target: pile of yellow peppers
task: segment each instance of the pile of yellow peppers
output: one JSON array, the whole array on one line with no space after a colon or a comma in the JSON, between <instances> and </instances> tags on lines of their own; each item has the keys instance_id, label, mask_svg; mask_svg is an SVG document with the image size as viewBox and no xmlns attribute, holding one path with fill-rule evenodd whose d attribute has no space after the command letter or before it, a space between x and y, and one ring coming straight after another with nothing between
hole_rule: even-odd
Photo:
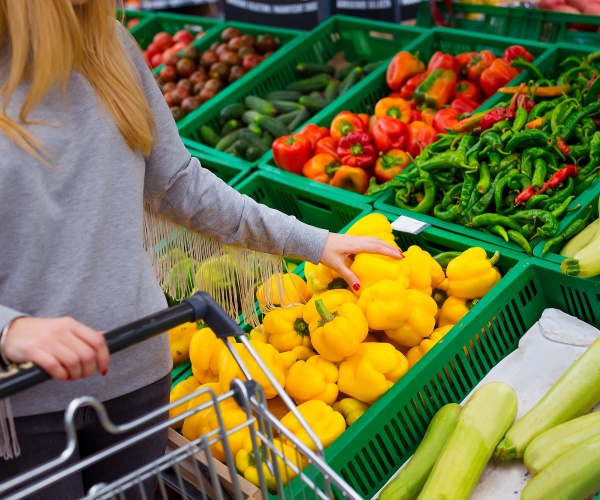
<instances>
[{"instance_id":1,"label":"pile of yellow peppers","mask_svg":"<svg viewBox=\"0 0 600 500\"><path fill-rule=\"evenodd\" d=\"M264 305L266 294L277 307L264 314L262 325L250 332L250 343L291 398L324 447L328 446L362 415L379 398L429 351L467 313L474 302L484 296L502 277L482 248L472 247L452 259L444 269L432 255L416 245L404 250L404 260L373 254L358 254L347 263L362 283L359 291L352 291L336 272L320 264L305 263L305 280L295 274L273 277L257 290L257 300ZM233 377L243 378L238 365L222 343L208 327L192 333L189 350L193 376L177 385L171 393L171 402L204 386L219 394L228 390ZM262 385L272 413L305 444L314 450L315 445L294 416L288 412L275 390L242 344L234 345L253 378ZM255 484L258 476L249 436L249 429L245 428L229 436L229 445L236 458L238 471ZM348 234L376 237L396 246L391 225L384 215L375 213L361 219L349 229ZM183 420L182 435L191 440L219 428L213 407ZM225 428L232 429L247 419L245 413L233 402L222 406ZM301 457L285 447L291 445L283 438L280 451L284 456ZM292 480L296 473L280 463L281 476ZM214 458L224 460L222 444L212 446ZM186 408L183 404L172 411L172 416L181 414ZM207 400L205 395L200 401L191 400L188 409ZM268 482L273 480L267 468L263 465ZM279 278L284 280L284 287L274 285Z\"/></svg>"}]
</instances>

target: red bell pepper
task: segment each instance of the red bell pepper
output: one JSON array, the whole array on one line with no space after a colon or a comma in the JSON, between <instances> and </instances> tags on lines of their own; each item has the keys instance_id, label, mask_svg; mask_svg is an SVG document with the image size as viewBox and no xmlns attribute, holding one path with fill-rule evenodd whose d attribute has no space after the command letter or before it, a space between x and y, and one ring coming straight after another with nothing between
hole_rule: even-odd
<instances>
[{"instance_id":1,"label":"red bell pepper","mask_svg":"<svg viewBox=\"0 0 600 500\"><path fill-rule=\"evenodd\" d=\"M401 89L397 96L407 100L412 98L415 91L418 87L425 79L429 74L426 72L422 72L408 79ZM388 97L392 97L391 93Z\"/></svg>"},{"instance_id":2,"label":"red bell pepper","mask_svg":"<svg viewBox=\"0 0 600 500\"><path fill-rule=\"evenodd\" d=\"M481 92L480 88L478 84L467 80L460 80L457 85L455 89L455 98L459 98L461 97L470 99L474 101L480 102L481 98Z\"/></svg>"},{"instance_id":3,"label":"red bell pepper","mask_svg":"<svg viewBox=\"0 0 600 500\"><path fill-rule=\"evenodd\" d=\"M319 140L325 137L330 136L330 130L326 127L320 127L315 124L308 124L297 133L306 137L310 140L313 150L316 146Z\"/></svg>"},{"instance_id":4,"label":"red bell pepper","mask_svg":"<svg viewBox=\"0 0 600 500\"><path fill-rule=\"evenodd\" d=\"M425 64L411 53L406 51L401 51L393 57L388 66L386 72L386 82L389 88L395 91L399 91L407 79L415 75L425 71Z\"/></svg>"},{"instance_id":5,"label":"red bell pepper","mask_svg":"<svg viewBox=\"0 0 600 500\"><path fill-rule=\"evenodd\" d=\"M521 45L513 45L506 48L502 55L502 59L508 63L512 62L515 59L520 56L524 58L528 62L534 62L534 56Z\"/></svg>"},{"instance_id":6,"label":"red bell pepper","mask_svg":"<svg viewBox=\"0 0 600 500\"><path fill-rule=\"evenodd\" d=\"M318 141L314 151L315 155L325 153L334 156L336 160L340 161L337 151L338 141L332 137L328 136L330 137L325 137Z\"/></svg>"},{"instance_id":7,"label":"red bell pepper","mask_svg":"<svg viewBox=\"0 0 600 500\"><path fill-rule=\"evenodd\" d=\"M289 136L283 136L278 138L273 142L272 147L273 155L275 163L281 169L298 174L300 174L304 165L312 156L312 148L310 140L307 137L297 134Z\"/></svg>"},{"instance_id":8,"label":"red bell pepper","mask_svg":"<svg viewBox=\"0 0 600 500\"><path fill-rule=\"evenodd\" d=\"M340 139L338 146L338 155L341 159L342 163L347 166L365 168L372 166L375 162L377 157L377 152L369 134L362 131L355 131L350 133L346 136Z\"/></svg>"},{"instance_id":9,"label":"red bell pepper","mask_svg":"<svg viewBox=\"0 0 600 500\"><path fill-rule=\"evenodd\" d=\"M457 75L453 70L438 69L430 73L423 83L417 89L414 94L414 100L419 104L429 106L438 109L450 102L453 96L457 80Z\"/></svg>"},{"instance_id":10,"label":"red bell pepper","mask_svg":"<svg viewBox=\"0 0 600 500\"><path fill-rule=\"evenodd\" d=\"M412 111L411 109L411 116L410 123L417 121L422 121L423 119L421 112L413 109Z\"/></svg>"},{"instance_id":11,"label":"red bell pepper","mask_svg":"<svg viewBox=\"0 0 600 500\"><path fill-rule=\"evenodd\" d=\"M405 123L409 123L411 115L411 108L408 102L401 98L388 98L379 99L375 106L375 114L376 118L391 117L399 120Z\"/></svg>"},{"instance_id":12,"label":"red bell pepper","mask_svg":"<svg viewBox=\"0 0 600 500\"><path fill-rule=\"evenodd\" d=\"M478 82L484 70L492 65L492 63L496 60L496 56L488 50L482 50L476 57L472 58L467 67L467 79L473 82Z\"/></svg>"},{"instance_id":13,"label":"red bell pepper","mask_svg":"<svg viewBox=\"0 0 600 500\"><path fill-rule=\"evenodd\" d=\"M374 174L376 178L379 182L386 182L390 180L405 169L411 162L411 159L406 152L399 149L392 149L379 157L375 163Z\"/></svg>"},{"instance_id":14,"label":"red bell pepper","mask_svg":"<svg viewBox=\"0 0 600 500\"><path fill-rule=\"evenodd\" d=\"M381 118L377 118L373 126L372 136L378 151L384 153L392 149L403 149L408 141L408 129L405 123L395 118L389 117L383 117Z\"/></svg>"},{"instance_id":15,"label":"red bell pepper","mask_svg":"<svg viewBox=\"0 0 600 500\"><path fill-rule=\"evenodd\" d=\"M309 159L304 165L302 169L302 174L309 179L328 184L338 168L340 167L340 164L334 156L326 153L318 154Z\"/></svg>"},{"instance_id":16,"label":"red bell pepper","mask_svg":"<svg viewBox=\"0 0 600 500\"><path fill-rule=\"evenodd\" d=\"M371 118L370 115L369 115L365 113L361 113L357 114L362 121L364 125L364 130L367 130L369 126L370 118Z\"/></svg>"},{"instance_id":17,"label":"red bell pepper","mask_svg":"<svg viewBox=\"0 0 600 500\"><path fill-rule=\"evenodd\" d=\"M369 184L369 176L365 170L361 168L344 165L337 169L330 183L333 186L361 194L365 193Z\"/></svg>"},{"instance_id":18,"label":"red bell pepper","mask_svg":"<svg viewBox=\"0 0 600 500\"><path fill-rule=\"evenodd\" d=\"M466 76L468 66L473 58L479 56L479 52L470 51L472 52L464 52L459 54L455 57L459 70L460 74Z\"/></svg>"},{"instance_id":19,"label":"red bell pepper","mask_svg":"<svg viewBox=\"0 0 600 500\"><path fill-rule=\"evenodd\" d=\"M450 108L457 110L461 115L467 114L471 114L473 111L479 107L479 103L473 100L464 97L460 97L453 100L450 105Z\"/></svg>"},{"instance_id":20,"label":"red bell pepper","mask_svg":"<svg viewBox=\"0 0 600 500\"><path fill-rule=\"evenodd\" d=\"M446 54L440 51L436 51L432 56L429 61L427 68L427 72L430 73L437 69L445 69L453 71L458 74L459 72L459 66L455 58L452 54Z\"/></svg>"},{"instance_id":21,"label":"red bell pepper","mask_svg":"<svg viewBox=\"0 0 600 500\"><path fill-rule=\"evenodd\" d=\"M500 88L504 86L518 75L518 70L502 59L496 59L491 65L482 72L480 79L480 84L484 92L487 96L491 96Z\"/></svg>"},{"instance_id":22,"label":"red bell pepper","mask_svg":"<svg viewBox=\"0 0 600 500\"><path fill-rule=\"evenodd\" d=\"M339 141L343 137L354 131L361 131L365 130L365 126L363 120L357 115L348 111L342 111L333 119L330 128L331 137Z\"/></svg>"},{"instance_id":23,"label":"red bell pepper","mask_svg":"<svg viewBox=\"0 0 600 500\"><path fill-rule=\"evenodd\" d=\"M497 122L508 119L515 119L515 112L507 108L496 108L486 112L481 119L480 124L481 130L484 131L488 129Z\"/></svg>"},{"instance_id":24,"label":"red bell pepper","mask_svg":"<svg viewBox=\"0 0 600 500\"><path fill-rule=\"evenodd\" d=\"M419 155L426 146L436 141L437 139L437 132L435 128L421 121L410 122L408 126L408 141L405 149L408 154L414 158Z\"/></svg>"},{"instance_id":25,"label":"red bell pepper","mask_svg":"<svg viewBox=\"0 0 600 500\"><path fill-rule=\"evenodd\" d=\"M458 117L460 113L456 110L451 108L444 108L437 111L434 118L433 123L433 128L439 133L447 133L449 128L458 123Z\"/></svg>"}]
</instances>

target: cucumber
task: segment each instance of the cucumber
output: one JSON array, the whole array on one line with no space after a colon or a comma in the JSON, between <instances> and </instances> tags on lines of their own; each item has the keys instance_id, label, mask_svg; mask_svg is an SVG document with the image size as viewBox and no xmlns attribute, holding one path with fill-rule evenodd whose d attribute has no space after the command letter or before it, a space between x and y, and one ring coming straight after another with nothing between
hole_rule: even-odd
<instances>
[{"instance_id":1,"label":"cucumber","mask_svg":"<svg viewBox=\"0 0 600 500\"><path fill-rule=\"evenodd\" d=\"M523 457L525 450L533 439L545 431L565 422L584 415L600 401L600 345L600 338L597 338L587 349L569 368L546 393L538 403L513 425L497 448L495 454L500 460L507 460Z\"/></svg>"},{"instance_id":2,"label":"cucumber","mask_svg":"<svg viewBox=\"0 0 600 500\"><path fill-rule=\"evenodd\" d=\"M249 146L245 153L245 160L253 162L259 159L264 153L262 153L260 149L255 147L251 145L252 146Z\"/></svg>"},{"instance_id":3,"label":"cucumber","mask_svg":"<svg viewBox=\"0 0 600 500\"><path fill-rule=\"evenodd\" d=\"M406 465L385 487L381 492L378 500L409 500L417 498L425 483L442 449L456 425L462 408L459 404L451 403L444 406L435 414L428 427L424 437L410 460Z\"/></svg>"},{"instance_id":4,"label":"cucumber","mask_svg":"<svg viewBox=\"0 0 600 500\"><path fill-rule=\"evenodd\" d=\"M315 90L324 90L331 79L331 75L326 73L322 73L309 78L308 78L290 83L286 88L286 90L294 90L306 93Z\"/></svg>"},{"instance_id":5,"label":"cucumber","mask_svg":"<svg viewBox=\"0 0 600 500\"><path fill-rule=\"evenodd\" d=\"M525 465L531 473L537 474L544 469L556 459L571 449L590 438L600 434L600 412L594 412L566 422L544 432L535 438L526 448L523 459Z\"/></svg>"},{"instance_id":6,"label":"cucumber","mask_svg":"<svg viewBox=\"0 0 600 500\"><path fill-rule=\"evenodd\" d=\"M274 116L277 112L277 111L271 102L256 96L250 95L245 98L245 103L246 107L250 109L258 112L262 114L270 116Z\"/></svg>"},{"instance_id":7,"label":"cucumber","mask_svg":"<svg viewBox=\"0 0 600 500\"><path fill-rule=\"evenodd\" d=\"M341 95L348 91L351 87L357 83L359 79L364 75L363 71L361 67L356 67L343 79L340 85L339 90L339 94Z\"/></svg>"},{"instance_id":8,"label":"cucumber","mask_svg":"<svg viewBox=\"0 0 600 500\"><path fill-rule=\"evenodd\" d=\"M242 139L237 139L231 146L225 150L226 153L231 154L238 157L243 158L249 146L248 142Z\"/></svg>"},{"instance_id":9,"label":"cucumber","mask_svg":"<svg viewBox=\"0 0 600 500\"><path fill-rule=\"evenodd\" d=\"M277 100L271 101L273 106L276 110L281 113L286 113L301 110L303 106L297 102L289 101Z\"/></svg>"},{"instance_id":10,"label":"cucumber","mask_svg":"<svg viewBox=\"0 0 600 500\"><path fill-rule=\"evenodd\" d=\"M301 77L309 77L314 76L318 74L327 73L333 76L335 72L335 68L327 64L302 63L296 64L296 70Z\"/></svg>"},{"instance_id":11,"label":"cucumber","mask_svg":"<svg viewBox=\"0 0 600 500\"><path fill-rule=\"evenodd\" d=\"M339 89L340 83L338 80L332 79L328 84L324 92L324 98L330 103L338 97L339 93Z\"/></svg>"},{"instance_id":12,"label":"cucumber","mask_svg":"<svg viewBox=\"0 0 600 500\"><path fill-rule=\"evenodd\" d=\"M317 113L326 107L329 102L322 97L315 95L304 95L299 99L299 103L306 107L309 111L313 113Z\"/></svg>"},{"instance_id":13,"label":"cucumber","mask_svg":"<svg viewBox=\"0 0 600 500\"><path fill-rule=\"evenodd\" d=\"M308 109L304 108L287 126L288 127L290 131L292 131L299 127L301 125L307 120L311 117L311 113Z\"/></svg>"},{"instance_id":14,"label":"cucumber","mask_svg":"<svg viewBox=\"0 0 600 500\"><path fill-rule=\"evenodd\" d=\"M240 132L240 139L244 140L251 146L261 151L261 156L269 150L269 147L264 143L262 139L251 131L247 129L242 129Z\"/></svg>"},{"instance_id":15,"label":"cucumber","mask_svg":"<svg viewBox=\"0 0 600 500\"><path fill-rule=\"evenodd\" d=\"M237 129L241 127L242 124L236 119L231 119L226 122L221 131L221 135L223 136L227 135Z\"/></svg>"},{"instance_id":16,"label":"cucumber","mask_svg":"<svg viewBox=\"0 0 600 500\"><path fill-rule=\"evenodd\" d=\"M270 133L275 137L279 137L287 135L290 133L290 129L285 125L276 120L275 118L259 114L255 119L255 122L262 128Z\"/></svg>"},{"instance_id":17,"label":"cucumber","mask_svg":"<svg viewBox=\"0 0 600 500\"><path fill-rule=\"evenodd\" d=\"M253 122L249 124L248 123L247 128L255 134L260 137L262 135L263 131L259 125Z\"/></svg>"},{"instance_id":18,"label":"cucumber","mask_svg":"<svg viewBox=\"0 0 600 500\"><path fill-rule=\"evenodd\" d=\"M502 382L491 382L482 385L475 391L464 405L455 428L441 452L418 498L425 500L443 498L447 500L460 499L467 499L476 485L497 444L512 424L516 416L518 402L514 389Z\"/></svg>"},{"instance_id":19,"label":"cucumber","mask_svg":"<svg viewBox=\"0 0 600 500\"><path fill-rule=\"evenodd\" d=\"M216 149L220 151L224 151L231 147L239 138L240 132L241 129L238 129L221 138L215 146Z\"/></svg>"},{"instance_id":20,"label":"cucumber","mask_svg":"<svg viewBox=\"0 0 600 500\"><path fill-rule=\"evenodd\" d=\"M342 80L348 75L351 71L360 66L357 64L349 64L337 70L334 75L334 78L341 81Z\"/></svg>"},{"instance_id":21,"label":"cucumber","mask_svg":"<svg viewBox=\"0 0 600 500\"><path fill-rule=\"evenodd\" d=\"M572 499L583 499L590 498L600 490L600 435L596 435L574 447L555 460L538 474L531 479L521 493L521 500Z\"/></svg>"},{"instance_id":22,"label":"cucumber","mask_svg":"<svg viewBox=\"0 0 600 500\"><path fill-rule=\"evenodd\" d=\"M276 117L276 120L284 124L284 125L288 125L305 109L304 105L300 110L294 111L290 111L292 112L282 114Z\"/></svg>"},{"instance_id":23,"label":"cucumber","mask_svg":"<svg viewBox=\"0 0 600 500\"><path fill-rule=\"evenodd\" d=\"M272 134L271 135L268 131L264 131L261 137L262 141L270 148L275 139Z\"/></svg>"},{"instance_id":24,"label":"cucumber","mask_svg":"<svg viewBox=\"0 0 600 500\"><path fill-rule=\"evenodd\" d=\"M282 91L275 91L268 93L264 98L270 102L279 100L288 101L296 101L302 96L302 92L289 90Z\"/></svg>"},{"instance_id":25,"label":"cucumber","mask_svg":"<svg viewBox=\"0 0 600 500\"><path fill-rule=\"evenodd\" d=\"M231 119L239 119L242 115L246 109L244 104L239 103L235 103L229 105L222 108L219 114L220 118L225 122Z\"/></svg>"},{"instance_id":26,"label":"cucumber","mask_svg":"<svg viewBox=\"0 0 600 500\"><path fill-rule=\"evenodd\" d=\"M380 62L375 62L366 64L362 67L364 74L368 74L372 72L376 69L383 64L383 61L378 61Z\"/></svg>"},{"instance_id":27,"label":"cucumber","mask_svg":"<svg viewBox=\"0 0 600 500\"><path fill-rule=\"evenodd\" d=\"M257 123L258 125L258 117L262 115L261 114L254 110L248 110L243 113L242 118L243 122L247 124L253 123Z\"/></svg>"},{"instance_id":28,"label":"cucumber","mask_svg":"<svg viewBox=\"0 0 600 500\"><path fill-rule=\"evenodd\" d=\"M215 147L219 141L220 137L218 133L211 127L207 125L203 125L200 129L200 135L203 142L207 145L211 147Z\"/></svg>"}]
</instances>

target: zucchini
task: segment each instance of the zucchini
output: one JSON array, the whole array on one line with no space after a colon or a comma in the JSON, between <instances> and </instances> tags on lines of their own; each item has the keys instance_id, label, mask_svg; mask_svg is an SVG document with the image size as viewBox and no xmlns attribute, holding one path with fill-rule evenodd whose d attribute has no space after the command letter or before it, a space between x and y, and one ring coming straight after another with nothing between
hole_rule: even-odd
<instances>
[{"instance_id":1,"label":"zucchini","mask_svg":"<svg viewBox=\"0 0 600 500\"><path fill-rule=\"evenodd\" d=\"M530 480L521 493L521 500L572 499L582 499L589 498L600 490L600 435L596 435L581 443L563 454Z\"/></svg>"},{"instance_id":2,"label":"zucchini","mask_svg":"<svg viewBox=\"0 0 600 500\"><path fill-rule=\"evenodd\" d=\"M600 338L597 338L587 349L552 386L537 404L512 426L498 446L494 454L503 461L523 457L525 450L533 439L545 431L565 422L584 415L600 401Z\"/></svg>"},{"instance_id":3,"label":"zucchini","mask_svg":"<svg viewBox=\"0 0 600 500\"><path fill-rule=\"evenodd\" d=\"M246 109L244 104L239 103L235 103L226 106L220 110L219 115L223 122L225 122L231 119L239 119L242 115Z\"/></svg>"},{"instance_id":4,"label":"zucchini","mask_svg":"<svg viewBox=\"0 0 600 500\"><path fill-rule=\"evenodd\" d=\"M502 382L491 382L482 385L474 392L464 405L455 428L441 452L418 499L467 499L477 483L497 444L512 424L517 414L517 397L514 390L508 385Z\"/></svg>"},{"instance_id":5,"label":"zucchini","mask_svg":"<svg viewBox=\"0 0 600 500\"><path fill-rule=\"evenodd\" d=\"M240 132L240 138L246 141L249 145L261 151L261 156L269 150L269 148L263 141L260 137L256 135L251 131L247 129L242 129Z\"/></svg>"},{"instance_id":6,"label":"zucchini","mask_svg":"<svg viewBox=\"0 0 600 500\"><path fill-rule=\"evenodd\" d=\"M242 129L238 129L221 138L215 146L216 149L220 151L224 151L231 147L239 138L240 130Z\"/></svg>"},{"instance_id":7,"label":"zucchini","mask_svg":"<svg viewBox=\"0 0 600 500\"><path fill-rule=\"evenodd\" d=\"M218 133L211 127L207 125L203 125L200 129L200 135L203 142L207 145L211 147L215 147L219 141L220 137Z\"/></svg>"},{"instance_id":8,"label":"zucchini","mask_svg":"<svg viewBox=\"0 0 600 500\"><path fill-rule=\"evenodd\" d=\"M301 77L309 77L314 76L318 74L327 73L333 76L335 72L335 68L327 64L302 63L296 64L296 70Z\"/></svg>"},{"instance_id":9,"label":"zucchini","mask_svg":"<svg viewBox=\"0 0 600 500\"><path fill-rule=\"evenodd\" d=\"M268 93L264 98L270 102L279 100L290 101L297 101L303 94L302 92L289 90L282 91L273 91Z\"/></svg>"},{"instance_id":10,"label":"zucchini","mask_svg":"<svg viewBox=\"0 0 600 500\"><path fill-rule=\"evenodd\" d=\"M276 120L275 118L259 114L254 120L261 128L269 132L275 137L279 137L287 135L290 133L290 129L285 125Z\"/></svg>"},{"instance_id":11,"label":"zucchini","mask_svg":"<svg viewBox=\"0 0 600 500\"><path fill-rule=\"evenodd\" d=\"M311 117L311 113L308 109L304 108L287 126L290 131L292 131L299 127L301 125L307 120Z\"/></svg>"},{"instance_id":12,"label":"zucchini","mask_svg":"<svg viewBox=\"0 0 600 500\"><path fill-rule=\"evenodd\" d=\"M270 102L276 110L280 113L286 113L300 110L304 107L297 102L279 100L275 100Z\"/></svg>"},{"instance_id":13,"label":"zucchini","mask_svg":"<svg viewBox=\"0 0 600 500\"><path fill-rule=\"evenodd\" d=\"M600 227L600 219L597 219L584 228L583 230L567 242L560 252L560 255L566 257L572 257L580 250L589 244Z\"/></svg>"},{"instance_id":14,"label":"zucchini","mask_svg":"<svg viewBox=\"0 0 600 500\"><path fill-rule=\"evenodd\" d=\"M294 90L299 91L305 93L310 92L316 90L324 90L331 79L331 75L326 73L322 73L312 77L301 80L296 81L291 83L287 85L286 90Z\"/></svg>"},{"instance_id":15,"label":"zucchini","mask_svg":"<svg viewBox=\"0 0 600 500\"><path fill-rule=\"evenodd\" d=\"M544 432L535 438L526 448L523 459L524 463L529 471L534 474L538 474L541 471L557 458L576 446L590 438L600 434L600 412L588 414L566 422Z\"/></svg>"},{"instance_id":16,"label":"zucchini","mask_svg":"<svg viewBox=\"0 0 600 500\"><path fill-rule=\"evenodd\" d=\"M356 84L363 75L363 71L361 67L356 67L343 79L340 85L339 90L339 94L341 95L348 91L352 86Z\"/></svg>"},{"instance_id":17,"label":"zucchini","mask_svg":"<svg viewBox=\"0 0 600 500\"><path fill-rule=\"evenodd\" d=\"M226 122L221 131L221 135L223 136L227 135L237 129L241 127L242 124L236 119L231 119Z\"/></svg>"},{"instance_id":18,"label":"zucchini","mask_svg":"<svg viewBox=\"0 0 600 500\"><path fill-rule=\"evenodd\" d=\"M563 274L576 275L582 278L588 278L600 275L600 252L597 251L600 246L600 227L598 227L590 242L582 248L572 257L567 257L561 264L561 269ZM598 199L598 206L600 211L600 199Z\"/></svg>"},{"instance_id":19,"label":"zucchini","mask_svg":"<svg viewBox=\"0 0 600 500\"><path fill-rule=\"evenodd\" d=\"M250 95L245 98L245 104L248 109L256 111L262 114L270 116L274 116L277 112L277 111L271 102L256 96Z\"/></svg>"},{"instance_id":20,"label":"zucchini","mask_svg":"<svg viewBox=\"0 0 600 500\"><path fill-rule=\"evenodd\" d=\"M442 449L455 427L462 408L459 404L451 403L444 406L435 414L428 427L424 437L412 457L406 465L384 488L380 493L379 500L409 500L417 498L425 483Z\"/></svg>"},{"instance_id":21,"label":"zucchini","mask_svg":"<svg viewBox=\"0 0 600 500\"><path fill-rule=\"evenodd\" d=\"M313 113L317 113L326 107L329 103L327 100L320 96L314 95L304 95L299 99L299 103L306 107L309 111Z\"/></svg>"}]
</instances>

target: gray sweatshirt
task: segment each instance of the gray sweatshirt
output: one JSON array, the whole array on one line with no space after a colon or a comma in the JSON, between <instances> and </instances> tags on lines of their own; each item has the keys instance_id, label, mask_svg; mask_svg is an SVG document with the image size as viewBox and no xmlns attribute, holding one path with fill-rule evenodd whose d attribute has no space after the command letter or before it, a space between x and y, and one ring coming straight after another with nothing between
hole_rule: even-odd
<instances>
[{"instance_id":1,"label":"gray sweatshirt","mask_svg":"<svg viewBox=\"0 0 600 500\"><path fill-rule=\"evenodd\" d=\"M160 91L135 44L122 34L125 48L131 54L156 120L157 135L151 155L146 159L130 150L107 111L99 101L89 82L76 72L71 73L65 103L58 88L53 90L31 114L29 119L54 125L29 125L30 132L53 157L53 169L47 168L0 133L0 223L3 249L0 253L0 329L16 316L57 317L68 315L96 330L109 330L165 308L166 302L143 246L143 200L149 201L155 209L190 229L224 242L265 252L298 257L314 262L320 258L328 233L261 205L229 187L192 158L181 142L175 123ZM88 395L107 400L138 389L165 376L172 368L167 336L163 334L111 356L109 374L72 382L48 381L11 397L14 413L18 416L62 410L77 396ZM10 117L16 118L29 87L23 83L16 91L8 108ZM0 53L0 74L8 74L9 60L5 51Z\"/></svg>"}]
</instances>

